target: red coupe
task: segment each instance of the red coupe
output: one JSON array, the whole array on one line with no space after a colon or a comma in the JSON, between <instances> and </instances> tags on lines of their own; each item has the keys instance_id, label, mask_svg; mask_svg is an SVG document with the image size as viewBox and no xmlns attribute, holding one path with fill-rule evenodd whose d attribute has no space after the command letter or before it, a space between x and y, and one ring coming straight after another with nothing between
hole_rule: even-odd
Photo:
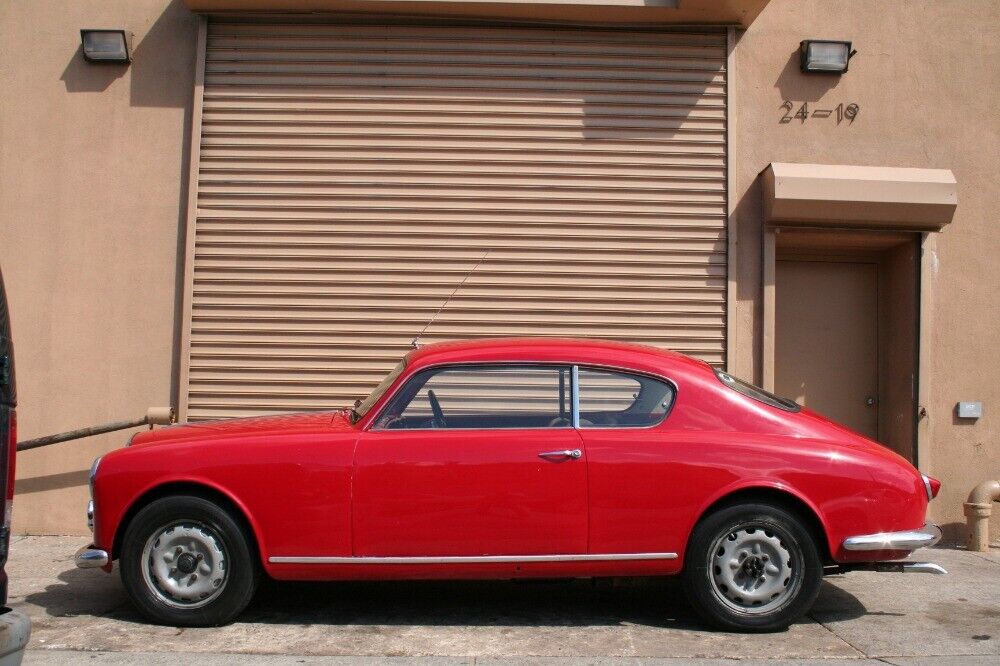
<instances>
[{"instance_id":1,"label":"red coupe","mask_svg":"<svg viewBox=\"0 0 1000 666\"><path fill-rule=\"evenodd\" d=\"M349 410L177 425L135 435L128 446L96 460L91 471L93 545L76 553L78 566L110 568L117 558L126 590L139 610L152 620L174 625L202 626L229 623L248 605L263 574L281 580L579 577L681 575L694 608L716 625L736 630L773 630L786 626L811 608L824 574L856 569L945 573L933 563L891 562L940 539L939 529L925 522L925 510L940 486L893 452L808 410L686 356L649 347L586 340L498 339L430 345L410 352L372 393Z\"/></svg>"}]
</instances>

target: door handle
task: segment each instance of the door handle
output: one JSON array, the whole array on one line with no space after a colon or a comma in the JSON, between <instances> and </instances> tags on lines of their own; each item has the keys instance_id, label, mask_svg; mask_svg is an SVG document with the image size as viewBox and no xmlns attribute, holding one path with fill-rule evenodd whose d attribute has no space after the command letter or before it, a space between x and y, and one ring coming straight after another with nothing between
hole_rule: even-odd
<instances>
[{"instance_id":1,"label":"door handle","mask_svg":"<svg viewBox=\"0 0 1000 666\"><path fill-rule=\"evenodd\" d=\"M539 457L545 458L558 457L574 459L578 459L582 457L582 451L579 449L567 450L562 450L543 452L538 454Z\"/></svg>"}]
</instances>

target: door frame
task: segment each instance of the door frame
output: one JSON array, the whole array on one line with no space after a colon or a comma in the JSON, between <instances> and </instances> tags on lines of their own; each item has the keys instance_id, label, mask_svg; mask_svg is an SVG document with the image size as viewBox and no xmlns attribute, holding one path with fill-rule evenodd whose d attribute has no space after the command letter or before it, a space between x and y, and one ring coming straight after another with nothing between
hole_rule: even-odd
<instances>
[{"instance_id":1,"label":"door frame","mask_svg":"<svg viewBox=\"0 0 1000 666\"><path fill-rule=\"evenodd\" d=\"M913 465L929 470L931 463L931 435L927 407L931 390L929 370L931 366L930 350L933 349L932 326L934 279L934 266L937 261L936 233L921 232L913 234L918 242L919 259L916 263L916 290L914 340L915 351L914 372L916 385L914 389L916 413L912 457ZM776 264L778 257L778 237L783 227L769 225L764 227L762 235L762 259L761 302L762 306L760 360L760 383L765 390L773 391L775 378L776 290ZM861 253L853 253L854 261L865 261ZM837 252L827 252L827 256L836 261ZM843 228L843 232L857 232L858 228ZM837 231L828 227L814 227L823 231ZM810 228L796 225L793 230L800 231Z\"/></svg>"}]
</instances>

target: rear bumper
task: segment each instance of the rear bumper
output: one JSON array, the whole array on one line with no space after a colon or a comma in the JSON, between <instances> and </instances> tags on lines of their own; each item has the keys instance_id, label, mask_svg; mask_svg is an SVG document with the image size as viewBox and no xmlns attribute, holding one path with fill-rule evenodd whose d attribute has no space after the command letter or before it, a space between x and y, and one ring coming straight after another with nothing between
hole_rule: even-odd
<instances>
[{"instance_id":1,"label":"rear bumper","mask_svg":"<svg viewBox=\"0 0 1000 666\"><path fill-rule=\"evenodd\" d=\"M106 567L110 560L108 553L103 550L94 548L93 546L85 546L77 551L74 557L74 562L78 568L99 568Z\"/></svg>"},{"instance_id":2,"label":"rear bumper","mask_svg":"<svg viewBox=\"0 0 1000 666\"><path fill-rule=\"evenodd\" d=\"M919 548L932 546L939 542L943 534L935 524L927 523L923 528L897 532L890 532L855 536L846 538L843 543L843 548L848 551L911 551Z\"/></svg>"}]
</instances>

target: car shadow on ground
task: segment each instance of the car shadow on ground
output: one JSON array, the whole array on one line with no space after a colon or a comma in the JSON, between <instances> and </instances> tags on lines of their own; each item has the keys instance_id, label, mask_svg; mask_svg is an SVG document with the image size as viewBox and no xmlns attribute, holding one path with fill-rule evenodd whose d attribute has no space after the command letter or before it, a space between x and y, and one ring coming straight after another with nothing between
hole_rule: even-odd
<instances>
[{"instance_id":1,"label":"car shadow on ground","mask_svg":"<svg viewBox=\"0 0 1000 666\"><path fill-rule=\"evenodd\" d=\"M314 583L265 581L248 609L238 618L240 623L287 625L539 626L560 627L613 626L628 624L709 632L685 599L679 579L670 578L643 579L488 581L399 581ZM125 595L117 570L109 576L100 571L69 569L58 575L59 582L25 596L25 602L42 608L49 617L91 616L131 623L144 623ZM824 582L810 618L825 623L854 619L869 614L860 600L828 580Z\"/></svg>"}]
</instances>

